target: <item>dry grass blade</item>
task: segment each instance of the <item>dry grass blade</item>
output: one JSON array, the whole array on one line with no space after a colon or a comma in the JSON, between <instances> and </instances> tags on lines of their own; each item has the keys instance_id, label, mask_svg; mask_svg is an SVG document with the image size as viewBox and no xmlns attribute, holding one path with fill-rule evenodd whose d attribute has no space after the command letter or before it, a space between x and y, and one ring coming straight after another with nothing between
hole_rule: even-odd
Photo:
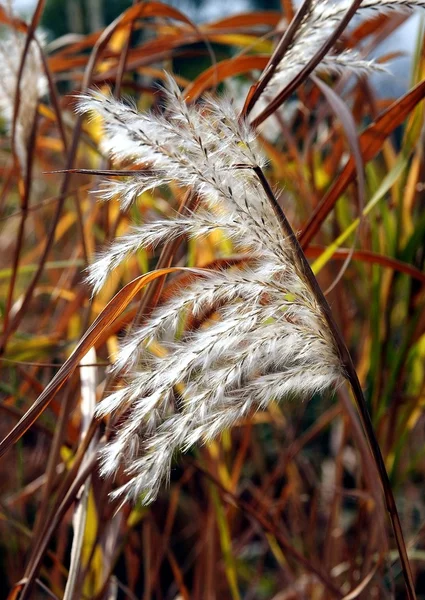
<instances>
[{"instance_id":1,"label":"dry grass blade","mask_svg":"<svg viewBox=\"0 0 425 600\"><path fill-rule=\"evenodd\" d=\"M352 254L352 259L372 264L380 265L389 269L403 273L425 285L425 274L417 268L402 261L386 256L381 255L367 250L355 250L340 248L335 251L333 255L333 260L344 261ZM305 250L306 256L313 258L319 257L325 249L323 246L318 246L310 244Z\"/></svg>"},{"instance_id":2,"label":"dry grass blade","mask_svg":"<svg viewBox=\"0 0 425 600\"><path fill-rule=\"evenodd\" d=\"M17 74L16 83L16 91L14 97L14 102L11 139L12 141L12 149L15 154L16 152L15 147L16 133L16 129L21 98L21 83L23 76L25 66L25 62L32 42L35 31L39 23L45 4L45 0L38 0L31 22L27 30L26 35L25 43L22 55Z\"/></svg>"},{"instance_id":3,"label":"dry grass blade","mask_svg":"<svg viewBox=\"0 0 425 600\"><path fill-rule=\"evenodd\" d=\"M195 102L206 90L230 77L242 74L257 69L264 69L268 61L268 56L257 55L255 56L240 56L224 60L205 70L192 82L187 87L184 94L187 101L191 102Z\"/></svg>"},{"instance_id":4,"label":"dry grass blade","mask_svg":"<svg viewBox=\"0 0 425 600\"><path fill-rule=\"evenodd\" d=\"M42 542L42 546L27 576L24 581L17 584L18 589L21 588L20 599L24 600L31 597L33 587L36 574L50 540L53 534L67 511L74 501L81 487L93 470L97 461L97 453L93 453L92 455L88 456L84 466L74 480L71 486L58 509L55 513L52 519L46 526ZM16 592L12 591L12 594Z\"/></svg>"},{"instance_id":5,"label":"dry grass blade","mask_svg":"<svg viewBox=\"0 0 425 600\"><path fill-rule=\"evenodd\" d=\"M263 527L266 531L270 531L276 538L287 553L310 571L315 574L319 581L323 583L328 593L334 598L341 599L342 595L341 592L327 575L320 571L311 563L303 557L291 543L287 540L282 532L278 528L274 522L264 515L264 511L258 510L248 503L233 494L217 479L209 472L204 469L200 464L196 464L196 468L208 479L214 482L215 486L222 492L225 498L227 497L230 503L235 505L245 512Z\"/></svg>"},{"instance_id":6,"label":"dry grass blade","mask_svg":"<svg viewBox=\"0 0 425 600\"><path fill-rule=\"evenodd\" d=\"M33 294L42 274L45 264L53 243L55 234L67 195L70 179L69 171L73 166L79 142L82 121L80 117L74 127L71 145L68 152L66 168L59 194L59 201L38 267L26 291L25 296L17 312L8 327L4 329L0 345L0 353L4 352L9 337L18 327L31 301ZM130 23L141 14L141 9L146 9L150 15L152 10L158 9L157 3L154 2L148 5L134 6L119 17L104 30L97 40L88 62L84 75L82 87L83 92L87 89L90 83L98 57L109 41L116 30L124 24ZM40 15L37 10L33 20L35 26ZM33 32L29 31L27 37L27 45L31 39ZM15 113L19 104L19 99L15 99ZM23 69L23 60L20 68Z\"/></svg>"},{"instance_id":7,"label":"dry grass blade","mask_svg":"<svg viewBox=\"0 0 425 600\"><path fill-rule=\"evenodd\" d=\"M69 358L60 369L52 380L35 402L9 434L0 442L0 457L4 454L27 430L45 409L72 374L83 357L102 335L106 327L110 325L125 309L139 292L150 282L165 275L186 269L177 267L164 268L141 276L127 285L117 293L102 311L87 331ZM188 269L193 274L206 274L198 269Z\"/></svg>"},{"instance_id":8,"label":"dry grass blade","mask_svg":"<svg viewBox=\"0 0 425 600\"><path fill-rule=\"evenodd\" d=\"M23 184L24 190L20 205L21 213L19 228L13 262L12 271L5 309L3 325L3 331L7 331L9 322L9 317L13 300L20 259L24 237L25 225L28 218L33 161L35 153L35 145L38 119L35 115L28 146L28 158L26 165L25 179Z\"/></svg>"},{"instance_id":9,"label":"dry grass blade","mask_svg":"<svg viewBox=\"0 0 425 600\"><path fill-rule=\"evenodd\" d=\"M72 546L70 556L70 567L64 594L64 600L72 600L76 595L76 589L78 577L81 569L82 551L86 526L91 479L90 475L85 482L79 496L73 517L73 528L74 532ZM97 374L96 369L85 367L86 363L96 363L96 353L93 346L82 359L80 362L81 397L82 395L81 406L82 416L81 439L82 443L90 427L90 424L93 419L96 405L96 394ZM95 448L96 440L93 440L90 444L88 449L89 455L94 452ZM82 468L84 468L86 459L82 462Z\"/></svg>"}]
</instances>

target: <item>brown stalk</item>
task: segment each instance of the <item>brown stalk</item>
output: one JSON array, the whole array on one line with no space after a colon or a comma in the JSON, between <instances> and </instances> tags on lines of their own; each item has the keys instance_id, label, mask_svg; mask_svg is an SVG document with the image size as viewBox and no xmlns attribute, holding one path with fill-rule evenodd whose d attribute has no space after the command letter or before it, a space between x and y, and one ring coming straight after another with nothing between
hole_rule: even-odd
<instances>
[{"instance_id":1,"label":"brown stalk","mask_svg":"<svg viewBox=\"0 0 425 600\"><path fill-rule=\"evenodd\" d=\"M70 177L68 173L66 173L63 180L60 191L58 204L56 210L42 255L36 272L26 291L26 293L20 308L3 334L0 345L0 353L4 352L8 340L11 334L16 330L25 314L28 306L32 299L33 294L41 276L47 259L53 244L56 228L59 222L63 207L68 194L67 193ZM68 164L71 168L75 156L78 144L81 125L81 119L78 119L74 131L74 135L68 159Z\"/></svg>"},{"instance_id":2,"label":"brown stalk","mask_svg":"<svg viewBox=\"0 0 425 600\"><path fill-rule=\"evenodd\" d=\"M5 174L5 179L0 192L0 213L3 213L4 206L7 196L9 189L11 186L14 173L14 167L12 166L6 170L6 167L3 167L3 171L2 175ZM3 217L2 221L5 218Z\"/></svg>"},{"instance_id":3,"label":"brown stalk","mask_svg":"<svg viewBox=\"0 0 425 600\"><path fill-rule=\"evenodd\" d=\"M121 94L121 89L127 61L131 42L131 38L134 28L134 20L129 24L127 36L120 54L118 66L114 91L114 97L118 99ZM133 0L133 5L138 3L139 0Z\"/></svg>"},{"instance_id":4,"label":"brown stalk","mask_svg":"<svg viewBox=\"0 0 425 600\"><path fill-rule=\"evenodd\" d=\"M71 488L73 482L79 473L87 452L87 450L98 429L98 422L93 419L82 442L79 446L73 460L72 465L66 475L61 479L56 491L56 497L48 513L46 505L46 513L40 525L37 538L33 544L31 554L26 566L24 579L29 578L35 563L40 562L43 558L45 550L49 543L49 539L45 537L51 522L55 517L56 512ZM34 570L34 577L38 571ZM52 483L51 490L55 487ZM59 481L56 478L55 484Z\"/></svg>"},{"instance_id":5,"label":"brown stalk","mask_svg":"<svg viewBox=\"0 0 425 600\"><path fill-rule=\"evenodd\" d=\"M147 169L145 170L121 170L99 169L95 169L73 168L71 169L63 169L51 171L46 171L45 174L67 173L72 174L79 174L92 175L113 177L114 176L149 176L156 173Z\"/></svg>"},{"instance_id":6,"label":"brown stalk","mask_svg":"<svg viewBox=\"0 0 425 600\"><path fill-rule=\"evenodd\" d=\"M34 550L37 546L42 538L41 534L45 526L48 509L54 486L57 467L60 457L60 451L63 444L74 398L72 386L69 381L65 391L64 397L61 402L59 418L55 426L53 438L50 448L45 472L46 480L42 490L41 500L38 506L35 522L33 528L32 540L28 554L31 558L34 555ZM30 569L31 559L30 559L26 569Z\"/></svg>"},{"instance_id":7,"label":"brown stalk","mask_svg":"<svg viewBox=\"0 0 425 600\"><path fill-rule=\"evenodd\" d=\"M249 114L274 75L279 65L291 44L297 31L305 16L309 11L313 0L304 0L273 53L266 67L262 73L257 83L250 89L243 108L241 112L241 118L246 118Z\"/></svg>"},{"instance_id":8,"label":"brown stalk","mask_svg":"<svg viewBox=\"0 0 425 600\"><path fill-rule=\"evenodd\" d=\"M58 129L63 146L65 161L68 153L68 144L66 136L64 123L63 121L59 98L54 80L44 53L37 40L35 39L39 48L39 50L48 84L51 101L55 115ZM84 230L83 216L81 208L78 189L73 197L76 211L78 228L81 240L83 257L85 263L87 266L89 260L86 240Z\"/></svg>"},{"instance_id":9,"label":"brown stalk","mask_svg":"<svg viewBox=\"0 0 425 600\"><path fill-rule=\"evenodd\" d=\"M27 146L27 156L23 195L20 203L21 217L18 230L17 239L12 268L12 275L10 281L6 303L4 317L4 322L3 331L7 331L9 320L9 316L12 305L21 253L24 240L24 236L26 221L28 217L31 186L32 171L34 162L36 138L38 119L38 114L36 112Z\"/></svg>"},{"instance_id":10,"label":"brown stalk","mask_svg":"<svg viewBox=\"0 0 425 600\"><path fill-rule=\"evenodd\" d=\"M274 194L261 168L254 167L255 172L265 192L279 222L285 236L289 241L294 251L296 259L322 311L327 323L339 356L344 375L351 387L360 417L379 475L384 492L385 500L398 549L403 572L408 600L416 600L414 584L397 508L388 475L379 444L376 437L363 393L351 356L340 331L334 319L329 305L314 275L296 236Z\"/></svg>"},{"instance_id":11,"label":"brown stalk","mask_svg":"<svg viewBox=\"0 0 425 600\"><path fill-rule=\"evenodd\" d=\"M38 47L48 85L51 102L56 118L59 132L65 153L65 155L68 149L68 145L65 130L65 126L62 117L58 92L45 55L37 39L33 38Z\"/></svg>"}]
</instances>

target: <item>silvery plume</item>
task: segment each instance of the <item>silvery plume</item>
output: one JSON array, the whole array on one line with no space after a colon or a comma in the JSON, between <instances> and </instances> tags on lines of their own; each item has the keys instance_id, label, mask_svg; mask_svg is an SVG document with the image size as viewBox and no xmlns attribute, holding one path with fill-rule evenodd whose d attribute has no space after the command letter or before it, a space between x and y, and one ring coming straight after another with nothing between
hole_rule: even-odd
<instances>
[{"instance_id":1,"label":"silvery plume","mask_svg":"<svg viewBox=\"0 0 425 600\"><path fill-rule=\"evenodd\" d=\"M140 114L135 108L97 92L81 97L78 110L98 114L104 122L103 151L116 161L149 164L149 171L106 184L101 191L106 199L119 196L124 209L142 192L173 182L197 195L198 208L186 216L154 220L137 227L107 248L91 267L89 278L96 292L105 282L110 272L139 249L154 247L181 236L199 238L220 229L241 255L251 257L243 266L206 271L157 308L123 343L114 368L124 374L124 384L99 403L96 415L120 414L115 436L102 455L103 475L114 475L123 461L129 481L113 494L135 499L141 495L144 504L154 500L163 481L169 477L173 456L195 444L209 441L257 410L267 408L270 402L291 399L304 400L342 380L340 363L324 316L297 260L292 246L283 234L264 189L254 169L262 168L265 162L253 132L247 123L239 121L230 101L208 99L196 106L186 105L175 82L169 77L166 93L167 105L163 115ZM181 324L189 314L202 321L202 327L182 332ZM159 343L165 351L160 357L152 349Z\"/></svg>"},{"instance_id":2,"label":"silvery plume","mask_svg":"<svg viewBox=\"0 0 425 600\"><path fill-rule=\"evenodd\" d=\"M352 4L352 0L343 0L336 2L313 0L306 11L280 63L266 89L270 94L275 95L293 80L296 76L309 62L330 36L342 20ZM315 69L320 73L339 74L347 72L360 76L378 71L387 70L382 65L370 59L365 59L361 52L351 49L346 49L338 53L333 50L327 53ZM356 19L366 18L386 14L403 13L408 14L416 8L425 8L425 0L363 0L356 12Z\"/></svg>"},{"instance_id":3,"label":"silvery plume","mask_svg":"<svg viewBox=\"0 0 425 600\"><path fill-rule=\"evenodd\" d=\"M24 170L27 162L27 149L36 114L39 99L47 93L47 80L44 73L39 47L33 39L29 45L22 74L19 83L20 96L19 101L19 106L15 128L15 150L21 169ZM4 118L9 131L12 131L19 70L26 40L26 35L13 31L0 40L0 117Z\"/></svg>"}]
</instances>

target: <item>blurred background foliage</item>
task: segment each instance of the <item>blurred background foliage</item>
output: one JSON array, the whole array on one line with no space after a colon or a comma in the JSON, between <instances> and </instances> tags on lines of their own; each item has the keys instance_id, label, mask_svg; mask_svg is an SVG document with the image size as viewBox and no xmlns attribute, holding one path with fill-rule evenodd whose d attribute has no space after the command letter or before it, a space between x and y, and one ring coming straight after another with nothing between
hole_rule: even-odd
<instances>
[{"instance_id":1,"label":"blurred background foliage","mask_svg":"<svg viewBox=\"0 0 425 600\"><path fill-rule=\"evenodd\" d=\"M88 34L107 25L132 4L131 0L47 0L41 21L41 25L55 38L68 33ZM192 17L201 15L206 11L210 11L212 6L217 18L231 12L237 12L238 2L233 6L220 1L215 3L210 0L185 0L181 2L177 1L168 3ZM279 0L250 0L243 3L245 9L279 10L280 6Z\"/></svg>"}]
</instances>

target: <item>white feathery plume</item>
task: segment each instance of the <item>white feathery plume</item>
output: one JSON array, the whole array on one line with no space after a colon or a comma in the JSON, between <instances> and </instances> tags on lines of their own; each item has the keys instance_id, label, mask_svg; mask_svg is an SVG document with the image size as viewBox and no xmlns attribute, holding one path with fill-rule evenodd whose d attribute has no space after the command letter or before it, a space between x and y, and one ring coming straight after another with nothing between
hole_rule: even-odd
<instances>
[{"instance_id":1,"label":"white feathery plume","mask_svg":"<svg viewBox=\"0 0 425 600\"><path fill-rule=\"evenodd\" d=\"M274 96L291 82L295 77L308 63L333 32L352 4L352 0L342 0L338 2L332 2L320 0L313 1L296 32L294 37L275 73L265 90ZM339 55L330 54L322 60L315 70L319 72L340 73L347 70L358 75L368 74L377 70L382 71L383 67L372 60L364 60L354 51L345 51ZM416 8L425 8L425 0L364 0L357 10L356 16L363 17L371 17L382 14L399 13L410 13Z\"/></svg>"},{"instance_id":2,"label":"white feathery plume","mask_svg":"<svg viewBox=\"0 0 425 600\"><path fill-rule=\"evenodd\" d=\"M136 228L112 244L91 268L89 278L95 289L101 287L111 270L140 248L150 248L182 235L198 238L218 229L231 238L237 251L252 258L237 267L207 272L202 279L194 277L170 299L156 309L122 346L115 366L126 382L98 405L97 416L119 413L117 431L102 457L102 472L113 475L123 462L130 481L113 494L135 499L141 495L145 504L154 500L164 480L169 477L171 461L175 452L188 450L193 444L210 440L256 410L266 408L270 402L294 398L304 399L342 381L340 362L324 315L308 283L290 242L283 235L270 202L254 170L264 165L264 159L256 143L254 132L236 113L231 103L224 99L208 100L197 106L186 105L174 80L169 78L166 91L167 105L163 115L139 114L136 109L96 92L82 98L78 110L94 112L102 117L104 130L103 149L114 158L150 166L147 184L141 172L119 182L119 188L125 207L128 201L128 190L163 185L173 181L197 194L200 206L193 214L155 221ZM204 321L195 331L181 331L184 319L191 315ZM161 357L155 356L153 342L160 343L164 351Z\"/></svg>"},{"instance_id":3,"label":"white feathery plume","mask_svg":"<svg viewBox=\"0 0 425 600\"><path fill-rule=\"evenodd\" d=\"M20 101L15 130L15 144L16 152L22 171L27 163L27 146L33 125L39 99L47 93L47 80L44 73L39 49L36 42L32 40L29 46L19 86L20 90ZM9 132L12 128L18 73L25 45L25 36L14 31L6 37L0 40L0 113L6 122Z\"/></svg>"}]
</instances>

